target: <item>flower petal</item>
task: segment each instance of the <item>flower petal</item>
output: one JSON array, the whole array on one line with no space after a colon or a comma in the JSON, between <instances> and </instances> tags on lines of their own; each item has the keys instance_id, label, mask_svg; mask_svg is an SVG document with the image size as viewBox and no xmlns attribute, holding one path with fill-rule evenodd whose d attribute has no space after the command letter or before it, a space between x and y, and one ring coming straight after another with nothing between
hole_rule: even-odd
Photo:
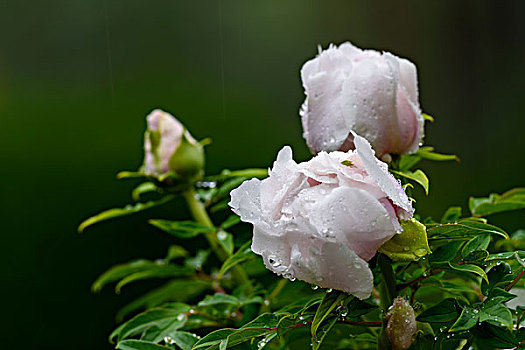
<instances>
[{"instance_id":1,"label":"flower petal","mask_svg":"<svg viewBox=\"0 0 525 350\"><path fill-rule=\"evenodd\" d=\"M412 213L413 209L410 201L406 194L402 188L400 183L388 172L386 164L382 163L376 158L369 142L362 137L354 133L354 143L357 151L366 170L376 181L378 185L387 195L393 202L395 204L407 212Z\"/></svg>"}]
</instances>

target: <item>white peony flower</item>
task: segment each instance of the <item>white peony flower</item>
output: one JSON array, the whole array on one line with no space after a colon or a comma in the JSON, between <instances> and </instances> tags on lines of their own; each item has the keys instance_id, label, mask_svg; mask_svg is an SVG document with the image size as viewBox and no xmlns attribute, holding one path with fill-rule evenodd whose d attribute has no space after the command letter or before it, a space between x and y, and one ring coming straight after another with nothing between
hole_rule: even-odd
<instances>
[{"instance_id":1,"label":"white peony flower","mask_svg":"<svg viewBox=\"0 0 525 350\"><path fill-rule=\"evenodd\" d=\"M301 71L301 76L306 95L306 99L300 111L304 132L304 136L311 151L315 154L321 151L346 151L353 148L351 130L362 136L370 142L378 158L391 153L395 154L412 153L417 151L424 135L424 121L418 101L417 73L415 65L409 61L386 52L382 53L372 50L362 50L347 42L338 47L331 45L326 51L321 51L317 57L305 63Z\"/></svg>"},{"instance_id":2,"label":"white peony flower","mask_svg":"<svg viewBox=\"0 0 525 350\"><path fill-rule=\"evenodd\" d=\"M296 278L326 288L332 288L351 293L360 298L368 298L373 287L373 277L367 261L375 255L379 246L401 230L400 219L409 219L413 213L411 203L398 181L388 172L386 164L377 159L369 143L362 137L355 135L356 151L326 153L322 152L308 162L298 164L293 160L291 148L286 146L279 153L268 178L263 180L253 179L246 181L238 188L232 191L229 206L245 221L254 225L252 250L262 256L268 269L292 280Z\"/></svg>"}]
</instances>

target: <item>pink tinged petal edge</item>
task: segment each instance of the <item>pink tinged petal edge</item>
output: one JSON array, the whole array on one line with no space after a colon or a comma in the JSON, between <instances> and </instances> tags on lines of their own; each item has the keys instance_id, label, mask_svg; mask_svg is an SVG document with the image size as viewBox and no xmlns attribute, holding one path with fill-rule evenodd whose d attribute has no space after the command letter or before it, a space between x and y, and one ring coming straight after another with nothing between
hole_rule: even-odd
<instances>
[{"instance_id":1,"label":"pink tinged petal edge","mask_svg":"<svg viewBox=\"0 0 525 350\"><path fill-rule=\"evenodd\" d=\"M401 208L411 216L414 210L413 209L410 200L402 188L401 184L388 172L387 165L376 158L369 142L364 138L354 133L354 143L356 147L356 151L360 157L368 174L374 178L380 188L384 191L394 204Z\"/></svg>"},{"instance_id":2,"label":"pink tinged petal edge","mask_svg":"<svg viewBox=\"0 0 525 350\"><path fill-rule=\"evenodd\" d=\"M396 102L396 109L399 127L398 126L400 136L398 146L392 149L392 153L401 153L402 151L406 153L415 153L419 147L422 137L424 121L420 111L410 101L407 97L407 94L402 86L398 90Z\"/></svg>"},{"instance_id":3,"label":"pink tinged petal edge","mask_svg":"<svg viewBox=\"0 0 525 350\"><path fill-rule=\"evenodd\" d=\"M383 55L392 67L396 77L397 87L397 91L395 97L395 108L393 111L396 118L393 122L393 134L398 136L394 140L388 153L400 154L407 153L409 154L417 151L424 136L424 121L419 104L418 93L417 70L415 65L407 59L398 57L388 52L384 52Z\"/></svg>"},{"instance_id":4,"label":"pink tinged petal edge","mask_svg":"<svg viewBox=\"0 0 525 350\"><path fill-rule=\"evenodd\" d=\"M169 172L169 160L179 145L181 141L184 128L178 120L170 114L159 109L156 109L147 116L147 120L148 130L156 131L160 133L160 143L156 151L159 164L155 164L155 157L151 152L151 143L147 134L144 147L145 149L145 164L146 172L158 174ZM192 140L194 139L190 136Z\"/></svg>"}]
</instances>

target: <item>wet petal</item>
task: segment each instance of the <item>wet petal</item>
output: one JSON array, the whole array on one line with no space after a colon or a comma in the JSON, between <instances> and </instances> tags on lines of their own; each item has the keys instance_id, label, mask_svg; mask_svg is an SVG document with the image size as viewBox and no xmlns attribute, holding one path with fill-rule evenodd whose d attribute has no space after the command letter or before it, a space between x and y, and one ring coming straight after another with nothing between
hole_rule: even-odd
<instances>
[{"instance_id":1,"label":"wet petal","mask_svg":"<svg viewBox=\"0 0 525 350\"><path fill-rule=\"evenodd\" d=\"M374 155L374 153L368 141L358 135L354 134L354 141L357 153L358 153L363 163L366 170L376 181L378 185L387 195L393 202L395 204L404 210L411 213L413 210L409 199L398 181L388 172L386 164L379 161Z\"/></svg>"}]
</instances>

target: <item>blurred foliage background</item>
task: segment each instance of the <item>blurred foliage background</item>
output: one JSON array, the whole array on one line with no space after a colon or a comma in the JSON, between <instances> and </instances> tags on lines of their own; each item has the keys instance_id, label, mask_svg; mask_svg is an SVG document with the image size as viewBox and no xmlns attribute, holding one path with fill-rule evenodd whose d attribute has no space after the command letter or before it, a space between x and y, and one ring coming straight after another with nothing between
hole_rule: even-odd
<instances>
[{"instance_id":1,"label":"blurred foliage background","mask_svg":"<svg viewBox=\"0 0 525 350\"><path fill-rule=\"evenodd\" d=\"M482 196L525 184L523 94L525 71L524 1L388 1L150 0L52 0L48 1L0 0L0 151L1 163L0 201L2 324L2 349L111 349L105 339L114 325L114 315L119 308L152 285L129 286L117 297L109 287L97 296L90 293L90 283L109 266L138 257L161 258L172 238L146 224L145 217L184 217L188 214L180 202L126 219L120 219L88 229L82 236L75 232L80 220L103 209L128 203L133 182L118 182L114 175L121 169L135 170L142 162L142 140L146 113L158 106L178 116L198 139L211 136L215 142L207 148L209 174L228 168L271 166L277 151L285 144L292 145L297 161L310 157L302 138L298 110L304 98L299 73L302 64L317 53L317 47L349 40L360 47L383 49L414 61L418 66L421 106L437 120L426 128L426 143L441 152L459 154L462 163L423 164L431 180L431 195L416 192L418 213L438 218L449 205L466 205L469 195ZM511 231L518 229L521 212L491 218Z\"/></svg>"}]
</instances>

